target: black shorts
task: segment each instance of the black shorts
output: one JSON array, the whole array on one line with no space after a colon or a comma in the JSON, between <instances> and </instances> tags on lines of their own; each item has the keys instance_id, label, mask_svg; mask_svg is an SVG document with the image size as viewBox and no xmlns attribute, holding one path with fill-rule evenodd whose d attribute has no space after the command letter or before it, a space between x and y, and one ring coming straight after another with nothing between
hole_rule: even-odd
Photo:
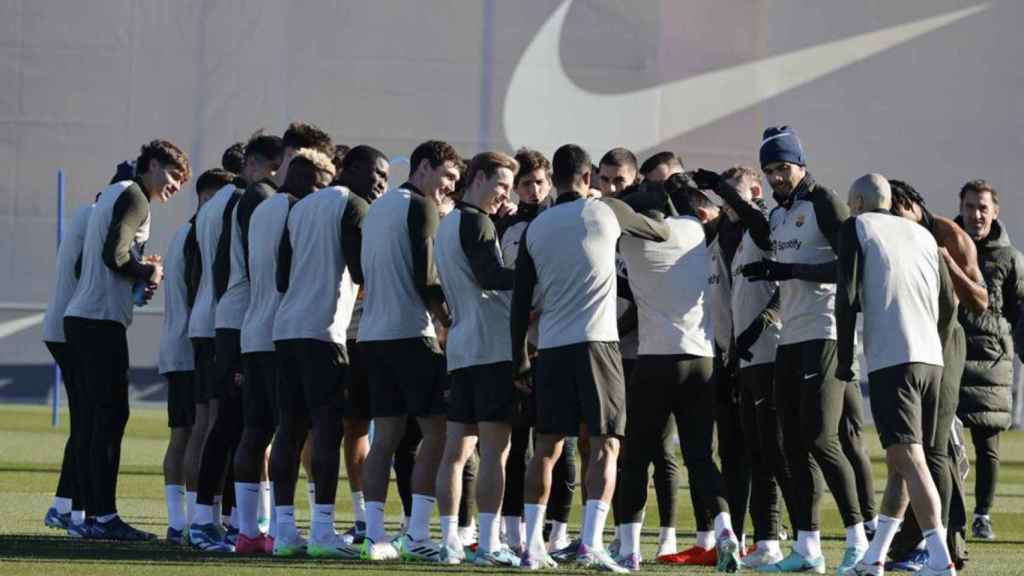
<instances>
[{"instance_id":1,"label":"black shorts","mask_svg":"<svg viewBox=\"0 0 1024 576\"><path fill-rule=\"evenodd\" d=\"M215 384L217 375L215 356L215 338L191 338L194 354L194 391L193 398L196 404L206 404L211 396L211 391L216 388Z\"/></svg>"},{"instance_id":2,"label":"black shorts","mask_svg":"<svg viewBox=\"0 0 1024 576\"><path fill-rule=\"evenodd\" d=\"M213 386L207 389L207 399L218 399L228 396L237 396L241 391L235 380L241 373L240 330L219 328L215 330L215 368L216 374Z\"/></svg>"},{"instance_id":3,"label":"black shorts","mask_svg":"<svg viewBox=\"0 0 1024 576\"><path fill-rule=\"evenodd\" d=\"M282 420L296 414L309 414L312 410L324 407L330 407L336 410L339 418L343 413L345 390L344 383L347 364L346 352L343 345L314 339L294 339L275 342L278 357L280 376L278 388L278 414Z\"/></svg>"},{"instance_id":4,"label":"black shorts","mask_svg":"<svg viewBox=\"0 0 1024 576\"><path fill-rule=\"evenodd\" d=\"M346 393L344 415L347 418L363 420L371 420L371 411L370 396L366 360L366 356L361 344L354 340L348 340L346 345L349 361L348 371L346 381Z\"/></svg>"},{"instance_id":5,"label":"black shorts","mask_svg":"<svg viewBox=\"0 0 1024 576\"><path fill-rule=\"evenodd\" d=\"M909 363L876 370L869 374L870 405L883 448L898 444L919 444L929 448L934 442L936 418L938 413L938 395L942 374L942 367L918 363Z\"/></svg>"},{"instance_id":6,"label":"black shorts","mask_svg":"<svg viewBox=\"0 0 1024 576\"><path fill-rule=\"evenodd\" d=\"M278 371L277 364L277 355L273 352L255 352L242 354L241 359L244 377L243 384L243 420L245 428L252 428L272 433L276 429L277 419L277 408L276 404Z\"/></svg>"},{"instance_id":7,"label":"black shorts","mask_svg":"<svg viewBox=\"0 0 1024 576\"><path fill-rule=\"evenodd\" d=\"M365 356L369 382L371 415L377 417L411 416L416 417L444 415L446 411L444 396L447 383L445 361L436 339L428 337L361 342L362 350Z\"/></svg>"},{"instance_id":8,"label":"black shorts","mask_svg":"<svg viewBox=\"0 0 1024 576\"><path fill-rule=\"evenodd\" d=\"M547 434L577 435L580 422L586 425L590 434L596 436L614 435L624 436L626 423L626 398L621 356L617 342L584 342L553 348L541 349L537 358L534 379L537 403L536 432Z\"/></svg>"},{"instance_id":9,"label":"black shorts","mask_svg":"<svg viewBox=\"0 0 1024 576\"><path fill-rule=\"evenodd\" d=\"M510 361L472 366L454 370L449 374L450 390L448 405L448 421L469 424L480 422L509 422L514 410L516 397L513 382L514 368Z\"/></svg>"},{"instance_id":10,"label":"black shorts","mask_svg":"<svg viewBox=\"0 0 1024 576\"><path fill-rule=\"evenodd\" d=\"M164 374L168 384L167 411L169 428L190 428L195 422L195 402L194 398L195 386L195 371L176 371Z\"/></svg>"}]
</instances>

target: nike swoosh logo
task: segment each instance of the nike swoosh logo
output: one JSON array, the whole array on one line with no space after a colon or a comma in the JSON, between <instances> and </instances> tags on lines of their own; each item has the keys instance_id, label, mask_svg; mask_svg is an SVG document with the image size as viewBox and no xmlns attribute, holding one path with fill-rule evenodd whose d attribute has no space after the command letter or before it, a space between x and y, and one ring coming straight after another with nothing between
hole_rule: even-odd
<instances>
[{"instance_id":1,"label":"nike swoosh logo","mask_svg":"<svg viewBox=\"0 0 1024 576\"><path fill-rule=\"evenodd\" d=\"M987 3L911 22L764 58L644 89L616 94L598 94L587 92L572 82L563 65L561 55L561 33L571 2L565 0L542 26L525 50L512 75L504 105L504 129L513 148L524 145L551 150L571 139L601 150L620 145L638 151L651 148L894 47L988 9ZM614 118L615 122L594 122L594 118Z\"/></svg>"},{"instance_id":2,"label":"nike swoosh logo","mask_svg":"<svg viewBox=\"0 0 1024 576\"><path fill-rule=\"evenodd\" d=\"M803 376L803 380L808 380L812 379L816 377L821 373L817 373L806 374Z\"/></svg>"}]
</instances>

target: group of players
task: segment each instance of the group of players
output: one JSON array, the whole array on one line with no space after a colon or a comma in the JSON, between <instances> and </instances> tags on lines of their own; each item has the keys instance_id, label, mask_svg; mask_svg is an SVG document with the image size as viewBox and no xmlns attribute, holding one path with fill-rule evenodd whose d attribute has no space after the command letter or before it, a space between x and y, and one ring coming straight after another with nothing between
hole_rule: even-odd
<instances>
[{"instance_id":1,"label":"group of players","mask_svg":"<svg viewBox=\"0 0 1024 576\"><path fill-rule=\"evenodd\" d=\"M847 533L839 574L880 574L909 502L914 507L900 535L928 550L921 574L956 574L946 535L951 487L950 439L965 351L956 306L983 311L989 303L971 239L955 222L930 214L910 185L870 173L852 183L846 203L811 177L797 133L787 126L766 129L759 152L761 166L687 172L673 153L658 153L640 166L631 151L614 148L595 167L582 147L566 144L549 160L534 150L480 153L466 163L448 143L428 140L412 152L407 182L389 191L387 156L368 145L344 150L312 124L292 124L281 138L260 132L224 153L224 168L210 169L197 178L198 211L175 232L164 258L144 254L152 201L167 202L190 178L190 161L173 143L157 140L143 146L137 161L74 217L61 249L43 337L64 373L72 424L55 501L45 522L80 538L147 540L155 537L126 524L117 514L116 487L121 440L128 417L128 339L133 306L146 304L162 284L165 306L158 368L168 381L171 438L164 462L169 539L207 551L551 568L564 561L615 573L640 569L640 540L652 463L661 521L657 561L776 572L825 572L819 512L824 483L834 496ZM859 313L873 410L890 476L877 514L869 462L861 442L861 398L854 365ZM687 470L698 530L695 546L676 552L677 434ZM335 529L335 506L342 447L356 524L343 534ZM294 500L300 464L309 476L311 524L306 538L296 528ZM392 539L384 525L392 466L403 501L401 535ZM585 505L579 539L567 537L578 452ZM781 502L796 536L791 553L782 555ZM609 510L617 527L612 545L602 543ZM746 548L743 523L749 507L755 543ZM778 206L768 213L762 188L762 172ZM430 540L434 507L440 514L441 542ZM469 478L475 477L477 517L469 513ZM716 419L721 470L714 460Z\"/></svg>"}]
</instances>

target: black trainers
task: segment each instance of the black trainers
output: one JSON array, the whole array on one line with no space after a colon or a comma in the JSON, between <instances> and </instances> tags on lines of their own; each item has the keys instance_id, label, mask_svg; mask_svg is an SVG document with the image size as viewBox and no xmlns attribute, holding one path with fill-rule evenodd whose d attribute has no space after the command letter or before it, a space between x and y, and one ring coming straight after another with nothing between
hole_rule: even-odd
<instances>
[{"instance_id":1,"label":"black trainers","mask_svg":"<svg viewBox=\"0 0 1024 576\"><path fill-rule=\"evenodd\" d=\"M136 529L122 520L119 515L108 522L104 523L96 521L93 525L93 533L92 538L105 540L126 541L131 542L156 540L156 535Z\"/></svg>"},{"instance_id":2,"label":"black trainers","mask_svg":"<svg viewBox=\"0 0 1024 576\"><path fill-rule=\"evenodd\" d=\"M972 525L972 534L973 538L983 540L995 540L996 536L993 530L991 519L986 516L976 516Z\"/></svg>"}]
</instances>

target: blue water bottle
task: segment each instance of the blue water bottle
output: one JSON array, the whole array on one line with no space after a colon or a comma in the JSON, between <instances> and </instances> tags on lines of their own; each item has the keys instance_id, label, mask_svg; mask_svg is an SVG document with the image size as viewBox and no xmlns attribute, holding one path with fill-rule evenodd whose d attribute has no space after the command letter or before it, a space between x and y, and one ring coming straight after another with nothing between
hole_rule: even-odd
<instances>
[{"instance_id":1,"label":"blue water bottle","mask_svg":"<svg viewBox=\"0 0 1024 576\"><path fill-rule=\"evenodd\" d=\"M134 304L138 307L146 306L145 292L146 284L142 282L136 282L133 287L132 294Z\"/></svg>"}]
</instances>

